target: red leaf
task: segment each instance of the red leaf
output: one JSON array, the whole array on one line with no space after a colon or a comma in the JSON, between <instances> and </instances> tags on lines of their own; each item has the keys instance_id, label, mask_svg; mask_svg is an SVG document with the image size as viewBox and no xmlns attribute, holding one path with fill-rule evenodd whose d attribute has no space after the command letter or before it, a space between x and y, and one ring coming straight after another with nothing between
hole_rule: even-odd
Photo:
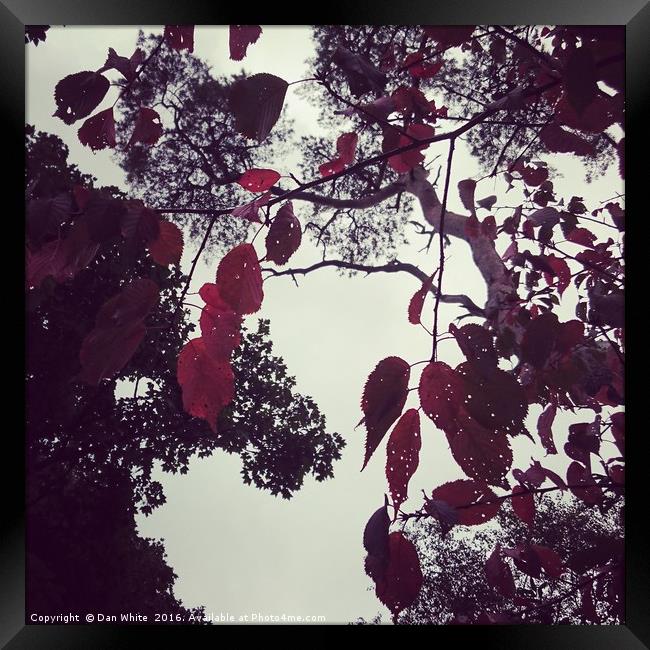
<instances>
[{"instance_id":1,"label":"red leaf","mask_svg":"<svg viewBox=\"0 0 650 650\"><path fill-rule=\"evenodd\" d=\"M247 53L248 46L255 43L258 39L262 32L262 28L258 25L230 25L229 34L229 41L230 59L237 61L243 60Z\"/></svg>"},{"instance_id":2,"label":"red leaf","mask_svg":"<svg viewBox=\"0 0 650 650\"><path fill-rule=\"evenodd\" d=\"M410 87L400 86L391 94L392 108L389 112L396 110L402 113L405 118L415 117L419 119L432 113L432 105L418 88ZM384 119L389 115L383 115Z\"/></svg>"},{"instance_id":3,"label":"red leaf","mask_svg":"<svg viewBox=\"0 0 650 650\"><path fill-rule=\"evenodd\" d=\"M534 578L540 578L542 568L540 558L531 545L521 543L511 549L504 549L504 554L513 558L516 567L521 571Z\"/></svg>"},{"instance_id":4,"label":"red leaf","mask_svg":"<svg viewBox=\"0 0 650 650\"><path fill-rule=\"evenodd\" d=\"M281 113L288 85L286 81L276 76L266 73L259 73L235 82L231 88L230 101L230 107L235 118L237 131L249 138L256 139L261 142L267 137L279 118Z\"/></svg>"},{"instance_id":5,"label":"red leaf","mask_svg":"<svg viewBox=\"0 0 650 650\"><path fill-rule=\"evenodd\" d=\"M342 134L342 135L338 137L336 146L339 157L345 165L353 163L355 156L358 139L358 135L354 132Z\"/></svg>"},{"instance_id":6,"label":"red leaf","mask_svg":"<svg viewBox=\"0 0 650 650\"><path fill-rule=\"evenodd\" d=\"M475 214L475 199L474 197L475 193L476 181L469 179L459 181L458 185L458 189L460 197L464 207L472 214Z\"/></svg>"},{"instance_id":7,"label":"red leaf","mask_svg":"<svg viewBox=\"0 0 650 650\"><path fill-rule=\"evenodd\" d=\"M84 71L67 76L58 82L55 88L54 95L57 109L53 116L61 119L67 124L71 124L80 119L89 115L102 101L110 86L108 79L97 72Z\"/></svg>"},{"instance_id":8,"label":"red leaf","mask_svg":"<svg viewBox=\"0 0 650 650\"><path fill-rule=\"evenodd\" d=\"M538 186L548 179L548 170L545 166L532 167L528 167L521 159L512 167L512 171L520 172L522 178L526 185L533 187Z\"/></svg>"},{"instance_id":9,"label":"red leaf","mask_svg":"<svg viewBox=\"0 0 650 650\"><path fill-rule=\"evenodd\" d=\"M523 484L532 488L539 488L546 479L551 480L558 488L566 489L566 483L554 472L541 466L539 461L535 460L531 465L524 473L519 468L512 471L514 477Z\"/></svg>"},{"instance_id":10,"label":"red leaf","mask_svg":"<svg viewBox=\"0 0 650 650\"><path fill-rule=\"evenodd\" d=\"M140 106L132 135L127 145L127 149L135 142L139 142L150 145L154 145L162 135L163 129L159 114L155 110L142 106Z\"/></svg>"},{"instance_id":11,"label":"red leaf","mask_svg":"<svg viewBox=\"0 0 650 650\"><path fill-rule=\"evenodd\" d=\"M420 378L419 387L419 395L422 408L426 415L431 418L438 428L445 430L455 428L456 419L465 399L465 388L462 380L453 369L443 362L432 362L426 366Z\"/></svg>"},{"instance_id":12,"label":"red leaf","mask_svg":"<svg viewBox=\"0 0 650 650\"><path fill-rule=\"evenodd\" d=\"M66 237L62 240L55 240L47 243L35 252L27 249L26 270L27 285L31 288L38 288L46 277L51 276L56 282L60 283L72 278L93 260L99 249L99 245L90 239L87 226L83 221L74 225Z\"/></svg>"},{"instance_id":13,"label":"red leaf","mask_svg":"<svg viewBox=\"0 0 650 650\"><path fill-rule=\"evenodd\" d=\"M556 314L550 312L546 312L529 321L526 326L521 347L521 357L523 361L531 363L535 368L543 368L547 363L555 346L556 341L560 327Z\"/></svg>"},{"instance_id":14,"label":"red leaf","mask_svg":"<svg viewBox=\"0 0 650 650\"><path fill-rule=\"evenodd\" d=\"M555 551L545 546L534 544L532 544L531 547L538 557L542 568L548 576L554 579L559 578L565 570L561 559Z\"/></svg>"},{"instance_id":15,"label":"red leaf","mask_svg":"<svg viewBox=\"0 0 650 650\"><path fill-rule=\"evenodd\" d=\"M79 380L96 386L102 379L111 377L121 370L135 353L146 332L144 319L159 300L159 288L155 283L147 279L139 279L127 285L115 296L104 303L97 314L94 328L84 339L80 352L81 371L78 376Z\"/></svg>"},{"instance_id":16,"label":"red leaf","mask_svg":"<svg viewBox=\"0 0 650 650\"><path fill-rule=\"evenodd\" d=\"M172 49L180 50L187 49L190 53L193 52L194 46L194 25L166 25L164 31L164 38Z\"/></svg>"},{"instance_id":17,"label":"red leaf","mask_svg":"<svg viewBox=\"0 0 650 650\"><path fill-rule=\"evenodd\" d=\"M201 337L189 341L180 352L177 365L177 378L182 390L183 407L188 414L205 420L209 425L212 431L216 433L216 424L218 416L224 407L230 403L234 397L234 376L229 362L216 360L207 352L205 343Z\"/></svg>"},{"instance_id":18,"label":"red leaf","mask_svg":"<svg viewBox=\"0 0 650 650\"><path fill-rule=\"evenodd\" d=\"M112 107L98 113L92 117L87 119L78 131L78 137L81 143L85 146L89 146L93 151L102 149L106 147L116 147L115 124Z\"/></svg>"},{"instance_id":19,"label":"red leaf","mask_svg":"<svg viewBox=\"0 0 650 650\"><path fill-rule=\"evenodd\" d=\"M596 97L599 91L597 83L598 79L596 65L590 48L583 46L572 51L564 67L563 75L564 93L568 101L579 114L583 113L585 109Z\"/></svg>"},{"instance_id":20,"label":"red leaf","mask_svg":"<svg viewBox=\"0 0 650 650\"><path fill-rule=\"evenodd\" d=\"M235 313L219 294L219 288L217 284L205 283L200 290L200 295L207 304L202 311L200 319L201 332L207 353L211 355L213 359L228 361L233 351L240 343L242 318L239 314Z\"/></svg>"},{"instance_id":21,"label":"red leaf","mask_svg":"<svg viewBox=\"0 0 650 650\"><path fill-rule=\"evenodd\" d=\"M261 222L259 215L260 208L265 205L271 200L272 195L269 191L253 201L233 209L231 213L232 216L242 218L252 222Z\"/></svg>"},{"instance_id":22,"label":"red leaf","mask_svg":"<svg viewBox=\"0 0 650 650\"><path fill-rule=\"evenodd\" d=\"M518 248L518 244L516 240L513 240L504 253L502 259L504 262L509 260L519 253Z\"/></svg>"},{"instance_id":23,"label":"red leaf","mask_svg":"<svg viewBox=\"0 0 650 650\"><path fill-rule=\"evenodd\" d=\"M242 314L249 314L258 311L261 306L263 298L262 277L257 255L253 246L248 243L243 243L231 250L221 261L217 270L216 279L222 298L236 312Z\"/></svg>"},{"instance_id":24,"label":"red leaf","mask_svg":"<svg viewBox=\"0 0 650 650\"><path fill-rule=\"evenodd\" d=\"M96 318L96 327L109 327L126 325L135 321L144 319L156 305L159 299L159 287L149 279L138 279L124 286L118 294L104 303L98 312Z\"/></svg>"},{"instance_id":25,"label":"red leaf","mask_svg":"<svg viewBox=\"0 0 650 650\"><path fill-rule=\"evenodd\" d=\"M127 209L122 218L120 227L122 236L126 239L131 239L137 236L145 242L150 242L158 238L160 231L160 224L161 220L158 214L155 210L145 207L140 200L131 200L126 202Z\"/></svg>"},{"instance_id":26,"label":"red leaf","mask_svg":"<svg viewBox=\"0 0 650 650\"><path fill-rule=\"evenodd\" d=\"M79 185L73 185L73 193L78 209L82 211L84 210L91 197L94 191Z\"/></svg>"},{"instance_id":27,"label":"red leaf","mask_svg":"<svg viewBox=\"0 0 650 650\"><path fill-rule=\"evenodd\" d=\"M440 61L433 63L426 63L423 61L424 53L420 52L415 52L408 55L405 59L402 65L403 68L407 68L410 74L416 78L430 78L436 75L440 70L444 62Z\"/></svg>"},{"instance_id":28,"label":"red leaf","mask_svg":"<svg viewBox=\"0 0 650 650\"><path fill-rule=\"evenodd\" d=\"M345 169L345 165L344 161L340 157L335 159L324 163L319 166L319 172L322 177L327 177L339 173Z\"/></svg>"},{"instance_id":29,"label":"red leaf","mask_svg":"<svg viewBox=\"0 0 650 650\"><path fill-rule=\"evenodd\" d=\"M280 208L272 222L267 235L266 240L267 259L278 265L284 265L300 246L302 235L300 223L293 213L292 202L289 201Z\"/></svg>"},{"instance_id":30,"label":"red leaf","mask_svg":"<svg viewBox=\"0 0 650 650\"><path fill-rule=\"evenodd\" d=\"M557 332L557 338L555 342L555 347L559 353L565 355L578 345L584 342L585 326L583 321L575 320L569 320L565 323L560 323Z\"/></svg>"},{"instance_id":31,"label":"red leaf","mask_svg":"<svg viewBox=\"0 0 650 650\"><path fill-rule=\"evenodd\" d=\"M115 69L121 73L127 81L133 81L136 75L137 68L143 61L145 56L143 50L136 49L131 57L127 58L123 56L119 56L113 48L109 48L107 59L103 67L98 71L101 72L111 69Z\"/></svg>"},{"instance_id":32,"label":"red leaf","mask_svg":"<svg viewBox=\"0 0 650 650\"><path fill-rule=\"evenodd\" d=\"M550 403L546 409L539 416L537 424L537 431L543 446L548 454L557 454L557 449L553 440L552 427L556 414L556 403Z\"/></svg>"},{"instance_id":33,"label":"red leaf","mask_svg":"<svg viewBox=\"0 0 650 650\"><path fill-rule=\"evenodd\" d=\"M569 285L571 280L571 272L568 265L564 259L552 255L548 255L544 257L545 262L550 266L553 271L553 275L558 278L557 287L560 297ZM545 274L548 282L551 283L548 274Z\"/></svg>"},{"instance_id":34,"label":"red leaf","mask_svg":"<svg viewBox=\"0 0 650 650\"><path fill-rule=\"evenodd\" d=\"M158 264L165 266L179 263L183 252L183 233L175 224L161 219L159 223L159 233L157 238L148 244L148 248L152 258Z\"/></svg>"},{"instance_id":35,"label":"red leaf","mask_svg":"<svg viewBox=\"0 0 650 650\"><path fill-rule=\"evenodd\" d=\"M421 444L419 412L415 409L410 409L403 414L391 433L387 446L387 455L386 474L395 511L394 520L397 516L398 510L407 497L408 491L408 483L418 467Z\"/></svg>"},{"instance_id":36,"label":"red leaf","mask_svg":"<svg viewBox=\"0 0 650 650\"><path fill-rule=\"evenodd\" d=\"M478 369L488 373L497 366L498 360L497 352L494 347L493 338L492 334L486 328L476 324L467 324L459 329L452 323L449 327L449 331L455 338L461 350L469 362L471 362Z\"/></svg>"},{"instance_id":37,"label":"red leaf","mask_svg":"<svg viewBox=\"0 0 650 650\"><path fill-rule=\"evenodd\" d=\"M146 328L142 321L137 321L123 326L95 329L90 332L84 339L80 352L80 360L82 369L78 376L79 380L92 385L98 385L102 379L111 377L122 369L135 353L146 333Z\"/></svg>"},{"instance_id":38,"label":"red leaf","mask_svg":"<svg viewBox=\"0 0 650 650\"><path fill-rule=\"evenodd\" d=\"M477 201L478 206L484 209L489 210L493 207L496 202L497 198L494 194Z\"/></svg>"},{"instance_id":39,"label":"red leaf","mask_svg":"<svg viewBox=\"0 0 650 650\"><path fill-rule=\"evenodd\" d=\"M535 239L534 226L533 222L529 220L525 220L522 226L522 232L525 237L533 240Z\"/></svg>"},{"instance_id":40,"label":"red leaf","mask_svg":"<svg viewBox=\"0 0 650 650\"><path fill-rule=\"evenodd\" d=\"M363 421L367 431L365 454L362 470L364 469L374 451L380 443L384 435L401 414L408 395L408 383L410 375L410 368L406 361L398 357L388 357L379 362L369 376L365 385L361 405L364 416Z\"/></svg>"},{"instance_id":41,"label":"red leaf","mask_svg":"<svg viewBox=\"0 0 650 650\"><path fill-rule=\"evenodd\" d=\"M394 171L401 173L409 171L424 161L425 157L421 152L428 147L430 143L425 143L420 146L397 155L388 158L388 162ZM435 129L429 125L415 123L409 125L406 131L406 135L400 133L398 147L404 147L412 144L418 141L433 137L435 133Z\"/></svg>"},{"instance_id":42,"label":"red leaf","mask_svg":"<svg viewBox=\"0 0 650 650\"><path fill-rule=\"evenodd\" d=\"M593 233L588 230L584 228L577 227L572 229L566 236L567 240L572 242L578 244L588 247L593 247L593 243L597 237Z\"/></svg>"},{"instance_id":43,"label":"red leaf","mask_svg":"<svg viewBox=\"0 0 650 650\"><path fill-rule=\"evenodd\" d=\"M445 431L454 458L463 471L468 477L507 489L508 485L505 478L511 468L513 459L512 451L508 438L505 433L493 432L482 427L474 420L463 413L458 422L458 428L457 433Z\"/></svg>"},{"instance_id":44,"label":"red leaf","mask_svg":"<svg viewBox=\"0 0 650 650\"><path fill-rule=\"evenodd\" d=\"M596 483L590 472L582 465L574 460L567 470L567 484L574 495L588 505L595 505L601 502L603 495L601 488Z\"/></svg>"},{"instance_id":45,"label":"red leaf","mask_svg":"<svg viewBox=\"0 0 650 650\"><path fill-rule=\"evenodd\" d=\"M507 563L502 559L500 545L497 544L485 564L485 572L488 584L494 589L507 598L512 598L515 593L515 585L511 569Z\"/></svg>"},{"instance_id":46,"label":"red leaf","mask_svg":"<svg viewBox=\"0 0 650 650\"><path fill-rule=\"evenodd\" d=\"M566 98L561 98L556 107L556 121L573 129L595 134L601 133L616 122L622 122L623 117L622 106L619 95L615 96L598 95L582 112L578 112Z\"/></svg>"},{"instance_id":47,"label":"red leaf","mask_svg":"<svg viewBox=\"0 0 650 650\"><path fill-rule=\"evenodd\" d=\"M425 505L425 509L429 511L431 502L443 502L455 510L457 517L456 523L469 526L482 524L493 518L499 511L501 504L496 495L484 482L465 479L459 479L442 485L433 490L430 498Z\"/></svg>"},{"instance_id":48,"label":"red leaf","mask_svg":"<svg viewBox=\"0 0 650 650\"><path fill-rule=\"evenodd\" d=\"M467 362L459 365L456 369L457 375L464 381L466 398L465 409L479 424L491 431L498 429L514 433L520 430L528 410L526 395L522 387L512 375L496 367L490 367L487 363L479 367L476 363Z\"/></svg>"},{"instance_id":49,"label":"red leaf","mask_svg":"<svg viewBox=\"0 0 650 650\"><path fill-rule=\"evenodd\" d=\"M54 235L60 235L61 226L70 220L71 212L75 211L69 192L61 192L50 198L41 198L31 199L26 206L25 214L27 230L27 239L29 246L33 249L39 248L45 240Z\"/></svg>"},{"instance_id":50,"label":"red leaf","mask_svg":"<svg viewBox=\"0 0 650 650\"><path fill-rule=\"evenodd\" d=\"M520 494L520 496L513 496L511 500L514 512L522 521L532 528L534 522L535 510L535 504L533 494L531 493L525 488L521 486L516 486L513 490L513 495Z\"/></svg>"},{"instance_id":51,"label":"red leaf","mask_svg":"<svg viewBox=\"0 0 650 650\"><path fill-rule=\"evenodd\" d=\"M566 489L566 485L559 475L552 471L541 466L538 461L534 461L525 473L518 469L513 470L513 476L523 484L532 488L540 487L546 479L550 480L558 487L562 489Z\"/></svg>"},{"instance_id":52,"label":"red leaf","mask_svg":"<svg viewBox=\"0 0 650 650\"><path fill-rule=\"evenodd\" d=\"M244 188L252 192L264 192L268 190L280 179L281 175L276 171L269 169L252 169L246 171L237 182L239 184Z\"/></svg>"},{"instance_id":53,"label":"red leaf","mask_svg":"<svg viewBox=\"0 0 650 650\"><path fill-rule=\"evenodd\" d=\"M387 510L388 501L385 496L385 505L375 511L365 526L363 536L363 544L368 554L365 561L365 568L367 575L376 582L382 579L385 573L389 557L389 544L388 540L389 534L390 520Z\"/></svg>"},{"instance_id":54,"label":"red leaf","mask_svg":"<svg viewBox=\"0 0 650 650\"><path fill-rule=\"evenodd\" d=\"M589 142L559 126L550 125L541 130L540 139L549 151L559 153L572 153L583 156L588 155L592 155L594 151L593 147Z\"/></svg>"},{"instance_id":55,"label":"red leaf","mask_svg":"<svg viewBox=\"0 0 650 650\"><path fill-rule=\"evenodd\" d=\"M430 290L433 282L433 275L423 283L421 288L413 295L409 303L408 310L408 318L409 322L418 325L421 321L421 314L426 296Z\"/></svg>"},{"instance_id":56,"label":"red leaf","mask_svg":"<svg viewBox=\"0 0 650 650\"><path fill-rule=\"evenodd\" d=\"M376 593L381 602L389 608L395 618L402 611L414 603L420 592L423 579L418 556L415 546L400 532L394 532L389 535L389 559L383 579L376 583Z\"/></svg>"}]
</instances>

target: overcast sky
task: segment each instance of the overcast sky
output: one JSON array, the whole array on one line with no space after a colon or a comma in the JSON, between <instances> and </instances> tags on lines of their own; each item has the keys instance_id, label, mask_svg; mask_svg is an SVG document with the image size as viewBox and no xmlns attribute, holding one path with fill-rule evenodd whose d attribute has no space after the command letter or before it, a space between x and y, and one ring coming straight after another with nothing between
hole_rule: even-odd
<instances>
[{"instance_id":1,"label":"overcast sky","mask_svg":"<svg viewBox=\"0 0 650 650\"><path fill-rule=\"evenodd\" d=\"M241 483L239 458L217 451L210 459L192 459L188 475L158 474L168 500L150 516L137 518L141 535L164 539L169 562L178 575L175 592L187 607L204 605L207 614L325 616L328 622L346 622L381 614L384 620L391 620L388 611L378 600L363 567L362 533L369 516L382 504L385 491L385 440L361 474L365 430L353 428L361 417L360 400L366 378L378 361L389 355L399 355L411 363L430 357L431 338L420 328L407 323L406 308L419 283L411 276L396 274L341 279L333 270L322 270L300 279L298 289L288 277L267 280L262 310L246 319L252 329L258 317L270 318L274 353L284 358L290 373L297 377L297 390L314 398L327 419L328 429L342 433L347 443L333 479L319 484L309 478L293 499L287 501ZM60 78L83 69L97 69L103 64L109 46L128 57L134 49L138 27L103 28L68 27L49 30L46 43L27 47L27 120L39 129L58 134L70 148L70 160L105 184L124 186L124 175L107 150L95 154L80 145L76 136L77 124L71 127L54 117L53 87ZM291 82L308 76L305 61L313 49L308 27L264 27L264 32L242 63L228 61L228 28L200 26L195 33L195 54L209 62L217 74L235 73L243 66L247 73L271 72ZM451 457L444 435L423 416L420 466L408 489L412 497L403 507L412 510L421 506L421 492L463 476ZM556 156L553 160L564 176L553 179L558 196L583 196L591 208L623 190L615 168L590 186L585 184L580 162L569 156ZM454 242L446 260L444 283L447 293L466 293L478 304L484 304L485 287L464 243ZM316 110L289 88L286 105L298 136L318 130ZM455 187L458 181L478 174L478 168L461 143L455 156L449 209L463 212ZM418 251L424 243L417 237L399 253L399 260L414 262L429 273L436 264ZM528 457L544 459L542 450L520 435L515 441L515 466L527 465ZM198 267L191 292L213 279L218 260L207 259ZM289 265L304 266L319 260L320 254L306 240ZM463 360L454 341L440 343L439 358L453 366ZM565 442L569 423L584 418L560 416L553 431L559 448ZM442 331L462 312L453 306L441 304ZM478 185L477 198L494 193L501 197L503 188L491 180ZM567 289L560 320L573 318L574 288ZM284 175L296 170L297 159L285 158L273 166ZM428 149L429 158L446 152L445 142ZM406 408L417 405L417 391L412 391ZM530 408L529 422L534 423L541 408ZM188 245L182 261L185 265L195 252ZM506 204L515 206L519 195L510 192ZM563 468L553 457L544 460L549 467ZM422 366L417 367L409 384L416 385ZM144 30L162 33L162 26L152 26ZM98 110L112 103L110 94ZM296 203L298 217L305 207Z\"/></svg>"}]
</instances>

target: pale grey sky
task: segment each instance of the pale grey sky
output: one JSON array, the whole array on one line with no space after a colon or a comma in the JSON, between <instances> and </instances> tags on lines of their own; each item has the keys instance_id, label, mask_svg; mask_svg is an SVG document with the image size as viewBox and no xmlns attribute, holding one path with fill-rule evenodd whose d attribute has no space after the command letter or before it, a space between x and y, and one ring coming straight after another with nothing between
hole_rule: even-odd
<instances>
[{"instance_id":1,"label":"pale grey sky","mask_svg":"<svg viewBox=\"0 0 650 650\"><path fill-rule=\"evenodd\" d=\"M391 620L388 611L375 597L371 580L364 574L362 536L367 518L382 504L385 491L385 440L362 474L361 469L365 430L353 428L361 417L360 400L366 378L378 361L389 355L399 355L411 363L430 357L431 337L407 321L406 308L419 283L410 276L376 274L365 278L341 278L332 270L322 270L300 279L298 289L288 277L266 281L262 311L247 318L252 327L258 317L270 318L274 352L284 358L300 392L312 396L326 416L329 430L340 431L347 443L333 479L320 484L310 479L290 502L241 483L239 458L218 452L208 459L192 459L188 475L157 474L164 487L168 503L137 521L142 535L164 539L169 562L179 576L174 593L188 606L204 605L208 614L324 616L328 622L347 622L381 613L384 620ZM51 28L43 45L27 47L27 120L39 129L58 134L70 148L70 160L106 184L123 185L124 175L106 150L95 154L80 145L75 134L79 125L67 126L54 117L53 89L58 79L82 69L97 69L104 61L109 46L127 57L134 49L138 27L81 27ZM267 27L243 62L228 61L228 28L198 27L195 36L195 54L211 63L216 73L233 73L244 67L247 73L270 72L291 81L307 77L305 61L312 51L309 27ZM421 506L421 492L463 476L450 455L444 435L423 416L420 466L410 485L406 509ZM586 185L580 161L570 156L555 156L552 162L564 176L553 179L558 196L583 195L589 207L624 190L615 168L591 185ZM484 303L485 287L464 243L454 241L448 253L444 281L446 292L467 294L478 304ZM291 86L286 101L288 115L294 119L297 137L318 130L316 110L297 95ZM464 212L455 188L458 181L478 174L478 167L461 144L455 157L449 209ZM435 262L418 251L424 243L415 238L399 252L399 260L413 262L429 273ZM528 457L543 459L543 451L521 436L515 440L515 466L527 466ZM197 271L191 291L214 279L218 259L205 259ZM302 266L320 260L320 253L306 240L289 265ZM579 416L561 415L553 427L558 447L565 442L569 422L585 420ZM441 343L439 358L453 366L463 360L453 340ZM483 181L477 190L478 198L494 193L503 196L501 181ZM573 317L575 289L567 289L560 316L563 321ZM298 156L277 161L273 168L285 175L297 169ZM461 313L457 307L442 304L442 331ZM446 153L446 143L428 149L428 157ZM513 190L507 196L507 205L516 205L522 196ZM541 408L531 407L529 421L533 428ZM562 463L550 456L545 463L559 471ZM417 391L412 392L406 407L417 406ZM195 252L188 245L182 261L185 265ZM417 367L410 383L416 385L422 366ZM142 28L160 34L162 25ZM298 216L309 208L295 204Z\"/></svg>"}]
</instances>

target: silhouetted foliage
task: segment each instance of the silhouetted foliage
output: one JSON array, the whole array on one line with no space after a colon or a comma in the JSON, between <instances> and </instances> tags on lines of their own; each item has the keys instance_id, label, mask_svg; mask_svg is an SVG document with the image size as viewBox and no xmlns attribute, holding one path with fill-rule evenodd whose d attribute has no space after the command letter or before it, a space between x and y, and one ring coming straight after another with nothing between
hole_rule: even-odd
<instances>
[{"instance_id":1,"label":"silhouetted foliage","mask_svg":"<svg viewBox=\"0 0 650 650\"><path fill-rule=\"evenodd\" d=\"M404 297L404 319L432 337L431 356L419 361L387 356L370 373L360 401L366 435L364 469L388 435L386 473L391 497L370 518L364 532L365 570L395 622L432 619L425 611L446 598L445 623L620 622L622 615L620 516L624 495L624 210L620 193L595 206L579 195L561 196L554 184L558 154L581 159L588 180L612 167L624 179L624 45L622 28L578 26L322 26L314 29L316 52L308 79L292 80L320 110L327 137L308 135L296 143L282 115L289 81L268 72L217 79L194 55L195 26L167 25L162 35L140 36L130 59L109 50L105 65L65 76L54 87L55 115L68 125L85 118L76 135L90 149L114 148L137 199L110 188L89 190L89 179L66 167L64 150L53 140L27 132L36 156L29 157L27 225L29 464L36 477L53 461L94 484L127 474L145 512L164 498L150 474L157 459L169 471L186 471L189 457L221 448L241 455L244 480L289 498L308 472L325 479L344 442L325 431L323 418L311 399L295 394L282 360L272 356L267 321L254 334L242 328L243 317L261 309L267 278L305 274L327 267L353 273L408 273L419 281L417 292ZM444 437L462 477L435 487L411 513L401 509L420 453L420 408ZM467 244L488 293L483 305L443 290L446 258L453 239ZM219 251L215 280L200 287L200 336L192 338L185 300L199 257L209 248ZM408 239L407 222L428 253L435 238L437 246L426 268L395 260L396 247ZM229 56L238 61L264 36L260 26L230 26ZM457 178L453 156L463 140L482 169L480 178ZM323 257L307 268L284 268L310 232ZM459 304L478 323L442 325L440 303ZM200 241L186 277L180 272L184 235L172 220ZM276 161L287 144L301 150L300 179ZM453 338L465 360L453 367L440 358L439 342ZM514 453L518 436L530 438L543 460L522 461ZM93 114L109 91L108 71L122 75L114 104ZM412 521L436 522L433 540L403 532ZM425 156L441 143L447 151L435 177ZM432 554L452 569L432 577L424 560ZM563 411L578 415L567 431L557 431L556 414ZM486 526L468 541L455 533L464 526ZM457 191L465 213L450 210L450 192ZM293 208L298 201L314 206L310 220ZM253 243L266 227L263 255ZM548 467L547 455L556 455L560 474ZM561 321L558 315L568 305L576 317ZM547 492L562 492L564 500L547 501ZM515 206L500 201L514 189ZM419 407L404 410L412 393ZM508 515L510 506L526 531ZM478 574L486 579L468 592Z\"/></svg>"},{"instance_id":2,"label":"silhouetted foliage","mask_svg":"<svg viewBox=\"0 0 650 650\"><path fill-rule=\"evenodd\" d=\"M268 321L260 320L256 331L245 331L232 360L237 390L233 402L219 416L218 434L184 411L176 374L176 356L194 326L189 319L189 307L178 309L181 289L186 279L177 265L167 269L154 262L137 242L127 246L119 232L104 239L90 263L65 283L47 276L28 292L26 392L28 401L27 436L30 531L29 550L35 561L30 566L30 592L38 603L76 610L95 602L97 611L124 611L125 598L134 611L166 611L164 603L173 603L173 574L163 561L162 545L138 538L133 517L137 510L148 513L165 500L160 484L151 477L158 464L164 471L186 473L191 456L207 457L219 449L241 456L243 481L289 499L310 474L320 481L333 476L332 462L339 458L344 442L338 434L325 431L325 419L312 399L295 392L295 383L282 359L273 355ZM93 187L94 179L67 163L68 150L58 137L26 128L28 208L28 245L35 254L84 221L71 206L75 202L73 186ZM147 320L146 334L136 353L116 375L94 386L79 381L81 346L103 304L133 279L147 277L160 287L160 302ZM59 214L53 200L67 198L67 212ZM100 188L103 193L117 199L121 194L114 188ZM35 588L45 576L50 576L48 591ZM49 544L55 530L59 545Z\"/></svg>"}]
</instances>

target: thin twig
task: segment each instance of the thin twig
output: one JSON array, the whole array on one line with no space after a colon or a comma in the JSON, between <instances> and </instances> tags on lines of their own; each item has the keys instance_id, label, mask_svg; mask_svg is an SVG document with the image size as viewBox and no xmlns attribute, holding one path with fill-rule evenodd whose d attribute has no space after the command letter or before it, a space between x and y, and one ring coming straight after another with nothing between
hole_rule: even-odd
<instances>
[{"instance_id":1,"label":"thin twig","mask_svg":"<svg viewBox=\"0 0 650 650\"><path fill-rule=\"evenodd\" d=\"M432 361L436 360L437 344L438 320L438 312L441 294L444 269L444 224L451 173L452 162L455 145L455 139L451 139L449 145L449 150L444 190L440 216L439 235L439 255L438 278L438 287L436 293L434 307L433 336L433 342ZM433 237L433 233L429 241L428 248Z\"/></svg>"}]
</instances>

